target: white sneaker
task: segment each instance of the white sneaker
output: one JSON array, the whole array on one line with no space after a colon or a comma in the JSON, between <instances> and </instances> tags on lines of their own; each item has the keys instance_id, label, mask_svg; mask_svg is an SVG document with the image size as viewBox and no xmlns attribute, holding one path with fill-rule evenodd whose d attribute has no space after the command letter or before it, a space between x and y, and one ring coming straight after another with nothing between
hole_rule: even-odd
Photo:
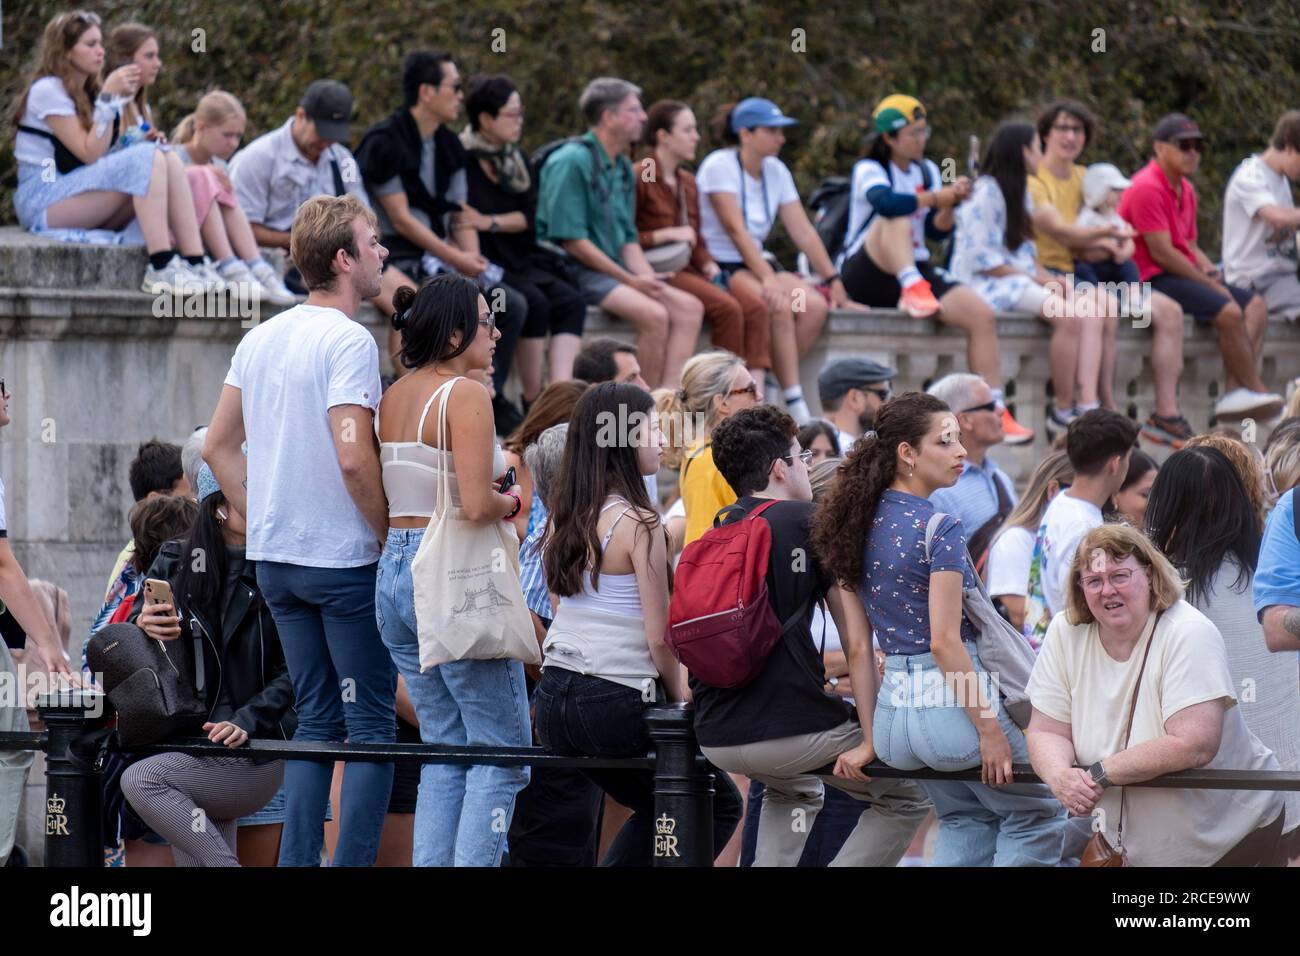
<instances>
[{"instance_id":1,"label":"white sneaker","mask_svg":"<svg viewBox=\"0 0 1300 956\"><path fill-rule=\"evenodd\" d=\"M244 262L239 259L235 259L216 269L217 273L224 281L229 291L240 299L248 301L259 301L267 298L261 285Z\"/></svg>"},{"instance_id":2,"label":"white sneaker","mask_svg":"<svg viewBox=\"0 0 1300 956\"><path fill-rule=\"evenodd\" d=\"M141 288L147 294L183 295L200 294L207 289L207 279L195 271L181 256L175 254L162 268L156 269L151 265L147 266Z\"/></svg>"},{"instance_id":3,"label":"white sneaker","mask_svg":"<svg viewBox=\"0 0 1300 956\"><path fill-rule=\"evenodd\" d=\"M220 295L225 293L231 289L226 282L218 272L209 258L205 257L202 263L191 267L192 271L204 280L204 291Z\"/></svg>"},{"instance_id":4,"label":"white sneaker","mask_svg":"<svg viewBox=\"0 0 1300 956\"><path fill-rule=\"evenodd\" d=\"M1278 413L1283 407L1285 403L1282 397L1274 393L1257 392L1244 387L1239 387L1225 394L1216 402L1215 411L1216 418L1233 420L1248 417L1266 419Z\"/></svg>"},{"instance_id":5,"label":"white sneaker","mask_svg":"<svg viewBox=\"0 0 1300 956\"><path fill-rule=\"evenodd\" d=\"M263 262L252 269L251 274L263 288L264 292L263 298L273 304L280 306L289 306L297 304L298 298L283 282L274 268L268 263Z\"/></svg>"}]
</instances>

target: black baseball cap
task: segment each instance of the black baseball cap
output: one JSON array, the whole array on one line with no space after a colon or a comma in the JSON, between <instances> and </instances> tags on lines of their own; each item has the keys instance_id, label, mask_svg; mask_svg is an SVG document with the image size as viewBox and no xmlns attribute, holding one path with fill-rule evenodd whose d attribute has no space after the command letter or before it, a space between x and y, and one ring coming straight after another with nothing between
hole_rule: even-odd
<instances>
[{"instance_id":1,"label":"black baseball cap","mask_svg":"<svg viewBox=\"0 0 1300 956\"><path fill-rule=\"evenodd\" d=\"M347 86L335 80L315 80L308 88L300 104L308 118L315 123L319 136L326 140L347 143L350 139L350 121L353 103L352 96Z\"/></svg>"},{"instance_id":2,"label":"black baseball cap","mask_svg":"<svg viewBox=\"0 0 1300 956\"><path fill-rule=\"evenodd\" d=\"M840 399L848 390L866 385L890 381L896 374L896 370L870 359L859 357L848 357L832 361L823 368L818 377L819 400L823 403Z\"/></svg>"},{"instance_id":3,"label":"black baseball cap","mask_svg":"<svg viewBox=\"0 0 1300 956\"><path fill-rule=\"evenodd\" d=\"M1173 113L1165 116L1157 122L1153 135L1153 141L1175 143L1181 140L1198 138L1205 139L1197 123L1183 113Z\"/></svg>"}]
</instances>

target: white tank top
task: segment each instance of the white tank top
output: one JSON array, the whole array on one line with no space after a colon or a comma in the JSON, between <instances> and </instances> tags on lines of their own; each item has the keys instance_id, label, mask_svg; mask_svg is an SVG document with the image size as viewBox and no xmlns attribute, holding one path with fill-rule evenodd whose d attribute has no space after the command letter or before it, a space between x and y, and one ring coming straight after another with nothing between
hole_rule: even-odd
<instances>
[{"instance_id":1,"label":"white tank top","mask_svg":"<svg viewBox=\"0 0 1300 956\"><path fill-rule=\"evenodd\" d=\"M451 387L462 378L458 376L438 387L426 402L419 420L416 442L380 442L380 456L383 485L389 505L389 517L416 517L431 518L436 511L438 491L442 469L451 469L448 478L452 508L462 507L454 465L454 453L422 442L427 415L439 396L445 393L444 402L449 399ZM494 442L492 475L501 475L506 469L504 454ZM379 416L376 410L374 431L379 434Z\"/></svg>"},{"instance_id":2,"label":"white tank top","mask_svg":"<svg viewBox=\"0 0 1300 956\"><path fill-rule=\"evenodd\" d=\"M543 648L545 656L543 668L553 666L604 679L644 692L659 676L646 641L641 603L635 573L599 575L599 590L592 591L590 571L583 571L582 590L577 594L561 598ZM616 498L602 507L601 513L619 505L625 509L613 522L602 540L601 550L603 554L619 521L633 510L624 499Z\"/></svg>"}]
</instances>

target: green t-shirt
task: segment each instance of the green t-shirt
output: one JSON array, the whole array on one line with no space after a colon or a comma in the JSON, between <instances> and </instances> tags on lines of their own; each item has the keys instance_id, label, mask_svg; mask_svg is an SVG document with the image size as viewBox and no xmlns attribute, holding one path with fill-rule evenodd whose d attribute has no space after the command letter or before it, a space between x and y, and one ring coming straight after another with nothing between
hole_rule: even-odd
<instances>
[{"instance_id":1,"label":"green t-shirt","mask_svg":"<svg viewBox=\"0 0 1300 956\"><path fill-rule=\"evenodd\" d=\"M632 165L626 156L621 155L612 162L594 133L588 132L581 138L594 143L601 161L600 188L593 186L591 150L581 143L570 143L557 149L546 161L541 178L535 222L537 241L558 244L565 240L588 239L613 260L622 265L621 248L637 241L634 208L635 195ZM602 202L602 195L609 197L609 202Z\"/></svg>"}]
</instances>

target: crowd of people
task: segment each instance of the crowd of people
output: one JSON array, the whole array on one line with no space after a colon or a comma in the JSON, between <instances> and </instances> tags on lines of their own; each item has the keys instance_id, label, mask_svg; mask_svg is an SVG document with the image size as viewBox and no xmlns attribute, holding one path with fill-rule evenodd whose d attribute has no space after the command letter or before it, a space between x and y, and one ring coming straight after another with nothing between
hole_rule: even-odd
<instances>
[{"instance_id":1,"label":"crowd of people","mask_svg":"<svg viewBox=\"0 0 1300 956\"><path fill-rule=\"evenodd\" d=\"M399 106L349 150L352 95L338 80L314 81L284 125L240 149L245 110L231 93L209 91L167 139L155 126L146 93L163 65L153 31L76 12L50 21L32 82L17 107L18 219L34 231L90 240L138 221L148 259L145 288L255 295L286 308L242 337L209 425L180 446L147 442L131 469L130 533L91 631L174 644L209 714L202 730L230 755L116 755L104 776L108 859L183 865L649 865L654 853L653 780L647 771L346 762L254 761L237 753L250 739L543 747L558 755L618 758L648 751L644 711L660 701L693 701L696 736L716 775L712 838L719 865L896 865L933 812L937 865L1071 865L1098 831L1139 865L1274 865L1299 855L1300 805L1276 792L1126 787L1190 767L1300 770L1300 531L1291 490L1300 479L1300 416L1279 422L1261 453L1230 428L1197 436L1176 405L1185 313L1218 330L1227 375L1219 419L1280 416L1284 403L1257 374L1268 315L1300 316L1291 180L1300 177L1300 111L1283 114L1266 151L1243 162L1228 185L1222 270L1197 246L1194 174L1206 142L1195 122L1177 113L1156 124L1152 162L1129 179L1109 164L1078 165L1095 119L1069 100L993 133L974 177L945 180L925 152L929 117L915 97L893 93L871 111L872 140L851 174L845 235L828 250L779 155L792 119L766 98L744 98L717 117L715 149L690 172L702 134L689 104L664 99L643 110L639 87L618 78L592 80L578 102L589 131L529 155L520 147L525 101L507 75L462 77L451 54L421 50L406 57ZM671 596L700 571L684 558L739 521L766 523L765 591L783 636L744 685L711 685L681 665L667 639ZM834 308L895 307L966 330L969 369L895 398L892 368L864 356L831 360L816 379L824 420L811 417L798 372ZM1049 325L1055 444L1020 493L989 451L1032 438L1003 404L996 312L1029 311ZM467 550L436 555L467 621L527 606L525 642L462 645L430 631L429 548L451 526ZM1115 328L1127 314L1150 317L1157 404L1142 426L1114 410ZM1027 720L1006 705L980 649L989 620L971 608L979 592L1035 653ZM6 543L0 485L0 596L29 636L28 662L53 673L73 671ZM375 338L353 319L367 300L391 317L395 381L384 383ZM876 759L903 770L981 770L981 780L871 780L862 769ZM635 328L636 344L583 336L586 308L597 305ZM778 219L812 272L786 271L765 246ZM471 568L470 552L504 540L509 560ZM1136 448L1139 436L1177 449L1161 466ZM146 579L168 581L174 601L140 601ZM287 248L293 268L280 277L259 249ZM1011 765L1031 762L1042 783L1016 782ZM0 730L22 726L21 709L0 707ZM522 408L504 396L513 369L523 387ZM1 793L27 769L0 764ZM694 354L706 320L715 349Z\"/></svg>"}]
</instances>

